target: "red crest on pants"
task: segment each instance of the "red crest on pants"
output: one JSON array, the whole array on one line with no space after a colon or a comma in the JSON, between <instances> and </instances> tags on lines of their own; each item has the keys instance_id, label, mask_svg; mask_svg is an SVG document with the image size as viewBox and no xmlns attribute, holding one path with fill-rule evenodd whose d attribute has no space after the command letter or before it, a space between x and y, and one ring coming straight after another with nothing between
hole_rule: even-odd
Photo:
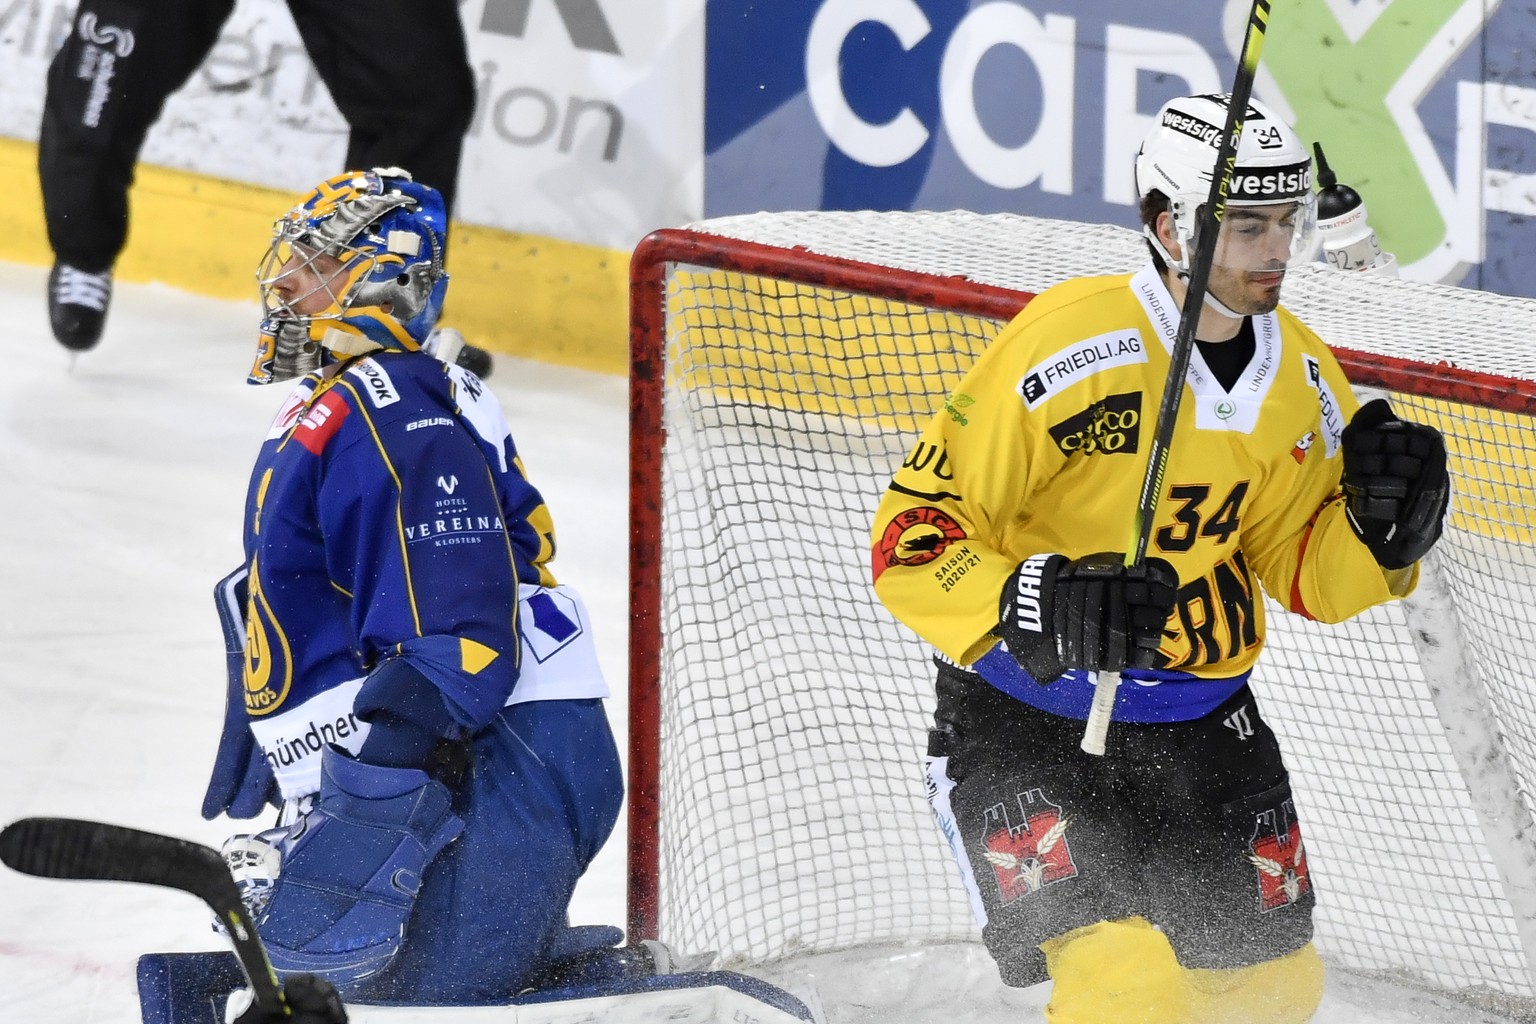
<instances>
[{"instance_id":1,"label":"red crest on pants","mask_svg":"<svg viewBox=\"0 0 1536 1024\"><path fill-rule=\"evenodd\" d=\"M1077 872L1066 837L1069 821L1062 813L1060 806L1046 800L1041 790L1033 789L1017 795L1018 813L1010 818L1006 804L999 804L988 811L984 856L993 869L1001 900L1005 903L1038 890L1045 885L1076 876ZM989 827L999 822L1002 827Z\"/></svg>"},{"instance_id":2,"label":"red crest on pants","mask_svg":"<svg viewBox=\"0 0 1536 1024\"><path fill-rule=\"evenodd\" d=\"M1249 859L1255 865L1260 896L1260 911L1267 912L1293 903L1310 888L1309 873L1298 821L1295 816L1293 803L1287 799L1279 808L1267 810L1257 815Z\"/></svg>"}]
</instances>

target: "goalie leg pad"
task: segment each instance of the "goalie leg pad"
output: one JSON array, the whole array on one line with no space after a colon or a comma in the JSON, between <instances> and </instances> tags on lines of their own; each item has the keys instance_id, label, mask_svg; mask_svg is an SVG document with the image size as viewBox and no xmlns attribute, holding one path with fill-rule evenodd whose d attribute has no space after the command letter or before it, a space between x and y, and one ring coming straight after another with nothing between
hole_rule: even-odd
<instances>
[{"instance_id":1,"label":"goalie leg pad","mask_svg":"<svg viewBox=\"0 0 1536 1024\"><path fill-rule=\"evenodd\" d=\"M1322 998L1324 986L1324 966L1311 943L1285 956L1242 968L1219 970L1190 970L1186 972L1191 992L1189 1024L1303 1024L1311 1020Z\"/></svg>"},{"instance_id":2,"label":"goalie leg pad","mask_svg":"<svg viewBox=\"0 0 1536 1024\"><path fill-rule=\"evenodd\" d=\"M282 973L319 973L343 989L383 968L398 949L426 869L441 850L462 833L463 823L451 812L448 789L419 770L387 768L357 762L333 746L323 752L321 788L314 809L298 821L279 843L283 861L265 913L257 922L275 968Z\"/></svg>"},{"instance_id":3,"label":"goalie leg pad","mask_svg":"<svg viewBox=\"0 0 1536 1024\"><path fill-rule=\"evenodd\" d=\"M1188 1024L1189 996L1184 974L1166 937L1140 917L1098 923L1074 930L1041 945L1054 986L1044 1017L1051 1024Z\"/></svg>"},{"instance_id":4,"label":"goalie leg pad","mask_svg":"<svg viewBox=\"0 0 1536 1024\"><path fill-rule=\"evenodd\" d=\"M516 1017L515 1005L558 1005L561 1009L550 1014L563 1020L631 1018L658 1019L684 1004L696 1010L715 1009L709 1020L751 1020L769 1024L802 1024L825 1020L807 1002L815 993L794 994L759 978L728 971L691 971L537 991L506 1000L508 1021ZM236 957L228 952L154 953L141 956L137 967L143 1024L225 1024L225 1006L232 993L243 990L245 980ZM484 1023L488 1018L483 1004L466 1005L461 1015L450 1005L438 1004L430 1011L409 1015L411 1019L441 1018L442 1024L453 1024L460 1019ZM690 1019L703 1019L702 1015L690 1014ZM291 980L286 995L293 996Z\"/></svg>"},{"instance_id":5,"label":"goalie leg pad","mask_svg":"<svg viewBox=\"0 0 1536 1024\"><path fill-rule=\"evenodd\" d=\"M232 952L222 951L190 953L154 953L142 955L137 963L137 984L143 1024L223 1024L223 1011L230 994L246 983L238 960Z\"/></svg>"}]
</instances>

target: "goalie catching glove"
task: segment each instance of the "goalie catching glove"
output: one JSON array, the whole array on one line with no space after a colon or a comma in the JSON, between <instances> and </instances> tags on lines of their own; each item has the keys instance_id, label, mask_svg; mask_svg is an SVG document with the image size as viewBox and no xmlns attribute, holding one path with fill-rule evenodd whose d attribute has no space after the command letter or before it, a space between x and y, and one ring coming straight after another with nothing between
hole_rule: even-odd
<instances>
[{"instance_id":1,"label":"goalie catching glove","mask_svg":"<svg viewBox=\"0 0 1536 1024\"><path fill-rule=\"evenodd\" d=\"M1422 558L1439 538L1450 498L1445 444L1440 433L1430 426L1398 420L1385 400L1378 399L1363 405L1343 431L1343 483L1348 521L1382 568L1403 569Z\"/></svg>"},{"instance_id":2,"label":"goalie catching glove","mask_svg":"<svg viewBox=\"0 0 1536 1024\"><path fill-rule=\"evenodd\" d=\"M1039 683L1051 683L1069 669L1104 671L1154 667L1165 621L1174 607L1178 586L1177 574L1166 560L1154 557L1132 566L1125 565L1122 553L1099 553L1072 560L1060 554L1035 555L1022 562L1004 585L1000 602L999 633L1017 663Z\"/></svg>"}]
</instances>

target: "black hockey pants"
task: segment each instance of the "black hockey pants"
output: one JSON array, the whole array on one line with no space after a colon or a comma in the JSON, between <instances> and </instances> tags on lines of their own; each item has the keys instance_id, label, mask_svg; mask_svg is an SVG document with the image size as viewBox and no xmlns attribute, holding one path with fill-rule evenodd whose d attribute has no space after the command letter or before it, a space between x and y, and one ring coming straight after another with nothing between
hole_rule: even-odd
<instances>
[{"instance_id":1,"label":"black hockey pants","mask_svg":"<svg viewBox=\"0 0 1536 1024\"><path fill-rule=\"evenodd\" d=\"M125 244L128 224L127 194L141 147L168 96L181 88L212 50L236 0L81 0L70 34L51 63L39 140L39 167L49 239L58 260L92 272L110 269ZM365 4L286 0L309 55L351 131L345 165L332 171L380 165L400 166L439 190L452 210L465 134L474 112L475 84L457 3L418 0L370 0Z\"/></svg>"},{"instance_id":2,"label":"black hockey pants","mask_svg":"<svg viewBox=\"0 0 1536 1024\"><path fill-rule=\"evenodd\" d=\"M973 899L985 912L984 940L1008 985L1027 986L1043 981L1047 970L1040 943L1086 925L1140 916L1164 931L1183 966L1202 969L1234 969L1280 958L1310 942L1315 895L1301 839L1301 828L1279 744L1246 685L1204 718L1180 722L1116 724L1108 753L1100 758L1081 751L1082 721L1055 716L1010 697L967 670L938 665L935 727L929 734L929 793Z\"/></svg>"}]
</instances>

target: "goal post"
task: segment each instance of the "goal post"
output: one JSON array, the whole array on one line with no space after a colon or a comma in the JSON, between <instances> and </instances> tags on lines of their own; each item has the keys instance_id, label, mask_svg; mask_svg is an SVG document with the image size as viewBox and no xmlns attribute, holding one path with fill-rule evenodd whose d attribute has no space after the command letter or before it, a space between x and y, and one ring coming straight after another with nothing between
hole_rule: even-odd
<instances>
[{"instance_id":1,"label":"goal post","mask_svg":"<svg viewBox=\"0 0 1536 1024\"><path fill-rule=\"evenodd\" d=\"M658 924L661 716L662 592L663 496L668 282L675 266L714 268L769 279L781 277L873 298L908 301L918 280L924 305L1004 322L1018 312L1030 296L1009 289L923 274L899 273L887 267L686 230L666 229L654 232L637 247L631 262L630 301L631 342L630 347L630 611L629 676L630 682L629 893L628 921L631 934L655 937Z\"/></svg>"},{"instance_id":2,"label":"goal post","mask_svg":"<svg viewBox=\"0 0 1536 1024\"><path fill-rule=\"evenodd\" d=\"M724 218L648 236L631 259L631 542L629 922L632 935L654 935L746 965L863 946L976 942L969 905L923 792L922 753L932 703L929 652L881 608L869 583L867 535L876 503L932 413L965 414L950 392L994 333L1038 291L1074 275L1134 272L1147 258L1141 235L1128 229L998 214L801 212ZM1419 596L1325 627L1269 607L1269 644L1252 683L1286 748L1318 886L1317 945L1331 963L1477 999L1536 1007L1536 692L1529 680L1536 636L1536 301L1313 267L1291 273L1282 301L1332 345L1356 386L1384 390L1405 417L1433 423L1446 434L1453 475L1452 514Z\"/></svg>"}]
</instances>

